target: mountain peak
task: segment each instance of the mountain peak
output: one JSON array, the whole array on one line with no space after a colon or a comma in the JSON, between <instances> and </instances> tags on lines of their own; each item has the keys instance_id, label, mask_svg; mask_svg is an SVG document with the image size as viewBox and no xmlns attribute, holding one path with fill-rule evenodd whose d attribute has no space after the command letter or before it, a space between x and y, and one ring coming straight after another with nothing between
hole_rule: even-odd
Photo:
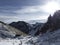
<instances>
[{"instance_id":1,"label":"mountain peak","mask_svg":"<svg viewBox=\"0 0 60 45\"><path fill-rule=\"evenodd\" d=\"M40 33L46 33L47 31L50 31L51 32L51 31L54 31L58 29L60 29L60 10L57 11L53 14L53 16L50 15L48 18L47 22L41 27L41 29L39 29L39 31L38 30L36 34L40 34ZM38 33L39 32L39 33Z\"/></svg>"},{"instance_id":2,"label":"mountain peak","mask_svg":"<svg viewBox=\"0 0 60 45\"><path fill-rule=\"evenodd\" d=\"M60 18L60 10L58 10L53 14L53 18Z\"/></svg>"}]
</instances>

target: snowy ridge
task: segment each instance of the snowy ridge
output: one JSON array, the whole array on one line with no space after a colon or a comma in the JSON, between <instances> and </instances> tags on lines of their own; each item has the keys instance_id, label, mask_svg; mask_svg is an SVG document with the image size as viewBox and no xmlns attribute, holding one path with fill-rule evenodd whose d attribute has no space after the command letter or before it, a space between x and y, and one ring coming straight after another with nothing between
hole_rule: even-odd
<instances>
[{"instance_id":1,"label":"snowy ridge","mask_svg":"<svg viewBox=\"0 0 60 45\"><path fill-rule=\"evenodd\" d=\"M27 42L31 45L59 45L60 43L60 29L57 30L53 32L48 32L42 35L32 38L30 38L32 39Z\"/></svg>"},{"instance_id":2,"label":"snowy ridge","mask_svg":"<svg viewBox=\"0 0 60 45\"><path fill-rule=\"evenodd\" d=\"M60 29L57 30L53 32L48 32L42 35L40 35L36 37L29 36L23 37L23 36L19 38L21 39L15 38L17 39L10 39L8 38L5 40L9 41L5 43L11 43L10 45L17 45L15 44L20 45L59 45L60 43ZM0 41L0 45L1 43L3 45L2 41ZM4 40L3 42L5 42ZM9 44L5 44L7 45Z\"/></svg>"}]
</instances>

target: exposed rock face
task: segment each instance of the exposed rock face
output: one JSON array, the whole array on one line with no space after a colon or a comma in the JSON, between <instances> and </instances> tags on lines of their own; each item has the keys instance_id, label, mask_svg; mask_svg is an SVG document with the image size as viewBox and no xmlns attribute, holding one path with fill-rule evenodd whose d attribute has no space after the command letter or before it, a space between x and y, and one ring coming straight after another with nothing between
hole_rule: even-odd
<instances>
[{"instance_id":1,"label":"exposed rock face","mask_svg":"<svg viewBox=\"0 0 60 45\"><path fill-rule=\"evenodd\" d=\"M23 32L24 32L30 35L35 35L35 34L37 31L37 29L38 31L42 24L43 26L43 23L30 24L23 21L19 21L17 22L13 22L9 24L9 25L14 27L22 31Z\"/></svg>"},{"instance_id":2,"label":"exposed rock face","mask_svg":"<svg viewBox=\"0 0 60 45\"><path fill-rule=\"evenodd\" d=\"M41 27L41 29L37 31L36 35L37 33L37 35L41 33L46 33L48 31L53 31L57 29L60 29L60 10L56 11L53 15L52 17L51 14L48 18L47 22L45 23L43 27Z\"/></svg>"},{"instance_id":3,"label":"exposed rock face","mask_svg":"<svg viewBox=\"0 0 60 45\"><path fill-rule=\"evenodd\" d=\"M26 33L29 33L29 26L26 24L29 24L23 21L19 21L17 22L13 22L10 24L8 24L16 28L21 30L22 31Z\"/></svg>"}]
</instances>

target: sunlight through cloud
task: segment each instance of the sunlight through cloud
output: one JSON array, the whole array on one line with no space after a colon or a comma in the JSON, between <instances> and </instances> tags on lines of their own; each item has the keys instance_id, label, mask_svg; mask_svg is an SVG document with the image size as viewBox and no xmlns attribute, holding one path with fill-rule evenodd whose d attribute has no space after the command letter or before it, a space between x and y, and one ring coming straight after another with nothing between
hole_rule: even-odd
<instances>
[{"instance_id":1,"label":"sunlight through cloud","mask_svg":"<svg viewBox=\"0 0 60 45\"><path fill-rule=\"evenodd\" d=\"M43 6L43 10L48 13L53 14L55 11L60 9L60 7L58 3L54 1L52 1L47 3Z\"/></svg>"}]
</instances>

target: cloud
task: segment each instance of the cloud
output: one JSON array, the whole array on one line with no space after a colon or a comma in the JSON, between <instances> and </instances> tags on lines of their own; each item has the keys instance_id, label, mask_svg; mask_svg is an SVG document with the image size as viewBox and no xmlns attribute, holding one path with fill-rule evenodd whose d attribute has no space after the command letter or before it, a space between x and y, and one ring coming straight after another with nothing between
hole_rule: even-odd
<instances>
[{"instance_id":1,"label":"cloud","mask_svg":"<svg viewBox=\"0 0 60 45\"><path fill-rule=\"evenodd\" d=\"M38 20L41 19L39 20L43 19L46 19L49 15L49 13L47 11L46 13L45 6L49 1L53 1L51 0L0 0L0 20L7 22L15 21L22 20L26 21L27 20L36 20L34 19Z\"/></svg>"},{"instance_id":2,"label":"cloud","mask_svg":"<svg viewBox=\"0 0 60 45\"><path fill-rule=\"evenodd\" d=\"M31 7L39 5L43 5L47 0L41 0L43 1L39 0L0 0L0 13L2 13L6 14L4 13L13 14L15 13L12 11L21 10L22 9L26 11L26 9L29 9L27 10L31 12L35 11L35 9L31 9L27 7Z\"/></svg>"},{"instance_id":3,"label":"cloud","mask_svg":"<svg viewBox=\"0 0 60 45\"><path fill-rule=\"evenodd\" d=\"M49 0L0 0L0 6L31 6L36 5L43 4L47 1Z\"/></svg>"},{"instance_id":4,"label":"cloud","mask_svg":"<svg viewBox=\"0 0 60 45\"><path fill-rule=\"evenodd\" d=\"M19 14L44 14L42 13L47 14L49 14L43 10L44 8L43 9L44 4L43 6L37 5L39 6L28 6L22 9L21 9L14 11L14 13Z\"/></svg>"},{"instance_id":5,"label":"cloud","mask_svg":"<svg viewBox=\"0 0 60 45\"><path fill-rule=\"evenodd\" d=\"M8 23L12 22L13 21L18 21L15 19L19 18L15 16L0 16L0 21L2 21Z\"/></svg>"}]
</instances>

